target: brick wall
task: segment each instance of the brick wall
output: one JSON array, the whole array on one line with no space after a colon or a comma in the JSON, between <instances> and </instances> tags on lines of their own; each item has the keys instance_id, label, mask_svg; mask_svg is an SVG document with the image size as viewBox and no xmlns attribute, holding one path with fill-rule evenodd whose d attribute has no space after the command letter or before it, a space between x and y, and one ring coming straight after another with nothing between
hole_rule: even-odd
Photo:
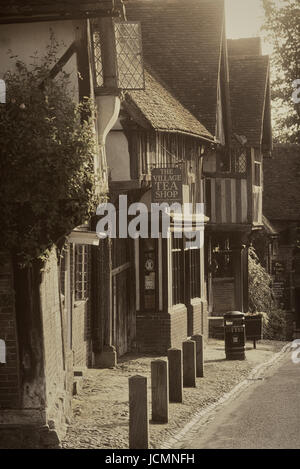
<instances>
[{"instance_id":1,"label":"brick wall","mask_svg":"<svg viewBox=\"0 0 300 469\"><path fill-rule=\"evenodd\" d=\"M202 304L202 334L204 338L204 339L206 343L209 337L209 332L208 313L208 306L207 301L203 301Z\"/></svg>"},{"instance_id":2,"label":"brick wall","mask_svg":"<svg viewBox=\"0 0 300 469\"><path fill-rule=\"evenodd\" d=\"M19 378L18 350L17 341L17 335L15 315L14 289L13 286L13 268L9 255L1 254L0 257L0 339L4 340L6 345L6 364L0 364L0 408L9 409L19 407L20 403Z\"/></svg>"},{"instance_id":3,"label":"brick wall","mask_svg":"<svg viewBox=\"0 0 300 469\"><path fill-rule=\"evenodd\" d=\"M136 338L137 350L141 352L148 352L165 353L170 346L171 339L170 338L170 319L168 315L147 314L143 315L139 314L138 313L136 321Z\"/></svg>"},{"instance_id":4,"label":"brick wall","mask_svg":"<svg viewBox=\"0 0 300 469\"><path fill-rule=\"evenodd\" d=\"M58 263L55 249L53 249L47 262L44 270L40 290L43 326L44 346L44 357L46 396L46 409L47 421L50 420L57 430L59 434L64 434L66 419L71 416L71 402L73 382L73 359L72 354L68 347L66 335L66 322L65 311L60 309L60 289L58 281Z\"/></svg>"},{"instance_id":5,"label":"brick wall","mask_svg":"<svg viewBox=\"0 0 300 469\"><path fill-rule=\"evenodd\" d=\"M188 309L188 313L190 317L190 327L189 334L190 336L203 333L203 304L201 299L195 298L196 299L192 299L190 307Z\"/></svg>"},{"instance_id":6,"label":"brick wall","mask_svg":"<svg viewBox=\"0 0 300 469\"><path fill-rule=\"evenodd\" d=\"M188 314L190 314L189 320L192 321L192 328L190 335L199 334L203 335L206 342L208 338L208 315L207 302L200 299L193 299L192 304L188 311L185 305L177 305L170 309L168 313L146 314L138 313L136 321L136 336L137 350L143 352L153 352L165 354L170 347L181 348L183 341L187 339L188 335Z\"/></svg>"},{"instance_id":7,"label":"brick wall","mask_svg":"<svg viewBox=\"0 0 300 469\"><path fill-rule=\"evenodd\" d=\"M181 347L182 341L187 338L187 308L183 305L177 305L168 313L146 314L138 314L136 322L136 331L137 351L161 353L165 354L170 347Z\"/></svg>"},{"instance_id":8,"label":"brick wall","mask_svg":"<svg viewBox=\"0 0 300 469\"><path fill-rule=\"evenodd\" d=\"M182 346L182 342L186 339L188 335L187 326L187 308L183 305L175 305L171 310L169 314L170 318L171 332L171 342L170 347L174 347L179 348Z\"/></svg>"},{"instance_id":9,"label":"brick wall","mask_svg":"<svg viewBox=\"0 0 300 469\"><path fill-rule=\"evenodd\" d=\"M73 361L75 367L84 367L89 366L91 361L90 338L90 324L89 304L88 300L84 300L75 303L72 313L72 339Z\"/></svg>"},{"instance_id":10,"label":"brick wall","mask_svg":"<svg viewBox=\"0 0 300 469\"><path fill-rule=\"evenodd\" d=\"M41 276L41 281L34 297L34 307L31 309L22 302L28 288L26 272L18 271L14 282L12 264L9 257L2 259L0 273L0 336L7 342L8 358L7 364L0 366L0 448L37 448L58 447L60 438L65 432L66 417L71 416L72 378L73 370L71 364L72 355L66 353L62 329L63 317L60 310L58 280L57 251L53 250L46 264ZM15 319L15 305L20 315ZM30 276L34 280L38 277ZM16 329L19 333L18 341ZM14 288L18 288L16 294ZM41 328L37 327L40 322ZM18 373L21 368L22 374Z\"/></svg>"},{"instance_id":11,"label":"brick wall","mask_svg":"<svg viewBox=\"0 0 300 469\"><path fill-rule=\"evenodd\" d=\"M73 309L72 327L73 349L69 346L66 310L61 303L58 271L59 266L55 247L53 248L41 274L32 310L27 307L26 312L28 318L24 321L18 321L21 343L17 344L14 293L13 270L9 257L2 256L0 268L0 337L7 343L7 364L0 365L0 446L9 448L44 447L57 446L66 429L66 424L71 416L71 403L73 387L73 363L77 366L87 366L90 353L89 338L90 330L88 305L86 301L78 302L77 307ZM19 374L18 354L22 354L22 367L30 374L21 380ZM21 272L18 279L18 287L24 293L27 287ZM18 298L20 313L24 313L24 303Z\"/></svg>"}]
</instances>

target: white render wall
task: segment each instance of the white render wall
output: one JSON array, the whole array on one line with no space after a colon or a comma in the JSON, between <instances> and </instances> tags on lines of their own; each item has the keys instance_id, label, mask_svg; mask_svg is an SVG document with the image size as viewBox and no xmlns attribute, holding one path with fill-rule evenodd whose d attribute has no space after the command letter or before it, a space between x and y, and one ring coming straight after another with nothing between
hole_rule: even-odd
<instances>
[{"instance_id":1,"label":"white render wall","mask_svg":"<svg viewBox=\"0 0 300 469\"><path fill-rule=\"evenodd\" d=\"M54 34L54 37L59 44L57 55L59 59L75 39L76 27L78 27L78 22L69 20L70 21L43 22L19 24L0 25L0 79L3 79L5 73L10 70L13 71L17 60L21 60L27 64L32 64L34 59L32 57L37 53L38 58L36 63L39 63L41 58L45 55L47 47L50 43L51 30ZM74 54L64 69L66 72L71 73L70 82L71 80L71 87L76 97L78 93L76 56ZM19 56L13 58L10 56Z\"/></svg>"},{"instance_id":2,"label":"white render wall","mask_svg":"<svg viewBox=\"0 0 300 469\"><path fill-rule=\"evenodd\" d=\"M123 131L122 126L119 119L112 131L108 134L106 142L106 150L107 162L112 180L113 181L128 181L131 179L130 174L130 158L128 146L128 141Z\"/></svg>"}]
</instances>

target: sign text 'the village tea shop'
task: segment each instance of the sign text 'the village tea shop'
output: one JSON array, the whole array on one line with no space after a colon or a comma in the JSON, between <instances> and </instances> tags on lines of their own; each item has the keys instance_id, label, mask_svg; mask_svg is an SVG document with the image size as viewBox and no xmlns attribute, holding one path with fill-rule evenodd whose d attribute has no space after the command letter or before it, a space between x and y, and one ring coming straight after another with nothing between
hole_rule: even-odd
<instances>
[{"instance_id":1,"label":"sign text 'the village tea shop'","mask_svg":"<svg viewBox=\"0 0 300 469\"><path fill-rule=\"evenodd\" d=\"M172 168L158 168L152 169L151 175L152 185L152 203L161 203L166 202L170 204L174 203L178 203L182 204L182 184L183 180L182 175L182 169L177 167Z\"/></svg>"}]
</instances>

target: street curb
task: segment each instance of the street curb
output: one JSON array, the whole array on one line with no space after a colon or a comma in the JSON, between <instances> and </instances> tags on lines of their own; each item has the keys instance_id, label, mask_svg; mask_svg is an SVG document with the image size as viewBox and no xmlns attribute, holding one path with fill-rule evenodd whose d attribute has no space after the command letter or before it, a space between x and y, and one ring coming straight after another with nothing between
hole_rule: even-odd
<instances>
[{"instance_id":1,"label":"street curb","mask_svg":"<svg viewBox=\"0 0 300 469\"><path fill-rule=\"evenodd\" d=\"M256 366L250 373L247 378L238 384L230 391L224 395L214 403L197 412L193 418L177 433L161 445L160 449L172 449L174 445L182 441L185 435L194 427L198 424L205 423L209 418L213 412L217 410L217 408L239 394L243 390L250 386L255 380L259 379L261 373L270 367L276 362L280 360L291 347L292 342L287 344L278 352L274 354L270 360Z\"/></svg>"}]
</instances>

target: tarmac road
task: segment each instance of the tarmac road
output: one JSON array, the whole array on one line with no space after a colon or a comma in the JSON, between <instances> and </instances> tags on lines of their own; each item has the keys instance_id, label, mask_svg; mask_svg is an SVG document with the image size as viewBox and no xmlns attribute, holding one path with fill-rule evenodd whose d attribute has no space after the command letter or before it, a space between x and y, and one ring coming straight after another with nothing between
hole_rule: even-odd
<instances>
[{"instance_id":1,"label":"tarmac road","mask_svg":"<svg viewBox=\"0 0 300 469\"><path fill-rule=\"evenodd\" d=\"M300 449L300 364L294 364L291 359L291 353L288 353L283 362L275 370L266 372L262 375L263 379L252 384L232 402L225 404L216 414L215 418L205 426L192 429L189 434L185 435L183 448L194 449Z\"/></svg>"}]
</instances>

